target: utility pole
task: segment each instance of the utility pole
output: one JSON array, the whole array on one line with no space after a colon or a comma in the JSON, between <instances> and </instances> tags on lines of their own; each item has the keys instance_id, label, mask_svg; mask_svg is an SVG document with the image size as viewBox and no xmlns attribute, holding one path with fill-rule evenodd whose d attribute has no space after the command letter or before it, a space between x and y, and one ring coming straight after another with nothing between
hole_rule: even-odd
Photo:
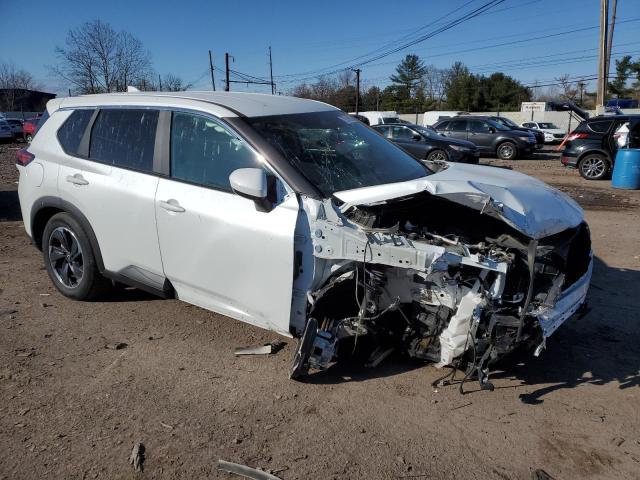
<instances>
[{"instance_id":1,"label":"utility pole","mask_svg":"<svg viewBox=\"0 0 640 480\"><path fill-rule=\"evenodd\" d=\"M226 51L225 56L226 74L226 78L225 91L229 92L230 90L230 78L229 63L229 53L227 52Z\"/></svg>"},{"instance_id":2,"label":"utility pole","mask_svg":"<svg viewBox=\"0 0 640 480\"><path fill-rule=\"evenodd\" d=\"M356 74L356 87L355 108L355 114L357 115L359 112L359 106L360 86L360 77L361 69L358 68L354 70Z\"/></svg>"},{"instance_id":3,"label":"utility pole","mask_svg":"<svg viewBox=\"0 0 640 480\"><path fill-rule=\"evenodd\" d=\"M214 70L212 57L212 53L210 49L209 51L209 56L210 72L212 85L212 89L215 93L216 89L215 87Z\"/></svg>"},{"instance_id":4,"label":"utility pole","mask_svg":"<svg viewBox=\"0 0 640 480\"><path fill-rule=\"evenodd\" d=\"M269 48L269 57L270 75L270 79L272 95L275 95L275 85L273 81L272 59L272 50L270 45Z\"/></svg>"},{"instance_id":5,"label":"utility pole","mask_svg":"<svg viewBox=\"0 0 640 480\"><path fill-rule=\"evenodd\" d=\"M583 107L583 97L584 89L586 85L584 82L578 82L578 86L580 90L580 106Z\"/></svg>"},{"instance_id":6,"label":"utility pole","mask_svg":"<svg viewBox=\"0 0 640 480\"><path fill-rule=\"evenodd\" d=\"M607 74L610 70L611 60L611 49L612 51L614 33L616 17L617 5L617 0L612 0L612 6L611 21L609 24L609 28L607 44Z\"/></svg>"},{"instance_id":7,"label":"utility pole","mask_svg":"<svg viewBox=\"0 0 640 480\"><path fill-rule=\"evenodd\" d=\"M601 0L600 19L599 55L598 83L596 107L597 110L603 110L606 96L607 78L607 59L608 17L608 0Z\"/></svg>"},{"instance_id":8,"label":"utility pole","mask_svg":"<svg viewBox=\"0 0 640 480\"><path fill-rule=\"evenodd\" d=\"M160 74L158 74L159 86L159 91L162 91L162 82Z\"/></svg>"}]
</instances>

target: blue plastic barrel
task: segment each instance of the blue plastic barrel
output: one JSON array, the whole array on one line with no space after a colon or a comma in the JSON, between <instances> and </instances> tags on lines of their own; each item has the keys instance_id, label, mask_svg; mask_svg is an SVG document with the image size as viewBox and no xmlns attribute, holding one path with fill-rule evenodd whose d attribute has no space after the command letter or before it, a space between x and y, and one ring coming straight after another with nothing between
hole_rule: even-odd
<instances>
[{"instance_id":1,"label":"blue plastic barrel","mask_svg":"<svg viewBox=\"0 0 640 480\"><path fill-rule=\"evenodd\" d=\"M612 187L620 189L640 189L640 149L619 149L616 155L612 177Z\"/></svg>"}]
</instances>

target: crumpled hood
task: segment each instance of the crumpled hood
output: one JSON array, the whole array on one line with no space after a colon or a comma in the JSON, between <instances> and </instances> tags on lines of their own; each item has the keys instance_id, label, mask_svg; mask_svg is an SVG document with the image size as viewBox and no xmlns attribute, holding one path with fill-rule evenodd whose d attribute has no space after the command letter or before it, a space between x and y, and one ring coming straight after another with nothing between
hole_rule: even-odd
<instances>
[{"instance_id":1,"label":"crumpled hood","mask_svg":"<svg viewBox=\"0 0 640 480\"><path fill-rule=\"evenodd\" d=\"M345 211L352 206L374 204L389 200L413 195L425 191L501 219L522 233L534 239L539 239L576 226L583 221L583 213L582 208L567 195L532 177L502 168L454 163L449 163L448 168L429 176L409 181L361 188L333 193L335 197L345 203L340 209Z\"/></svg>"}]
</instances>

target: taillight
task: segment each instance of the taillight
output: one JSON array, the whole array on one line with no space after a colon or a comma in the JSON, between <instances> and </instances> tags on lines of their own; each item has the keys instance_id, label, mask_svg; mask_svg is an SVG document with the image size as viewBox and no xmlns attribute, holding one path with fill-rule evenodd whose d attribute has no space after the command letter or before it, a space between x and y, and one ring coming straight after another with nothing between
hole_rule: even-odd
<instances>
[{"instance_id":1,"label":"taillight","mask_svg":"<svg viewBox=\"0 0 640 480\"><path fill-rule=\"evenodd\" d=\"M566 139L567 141L571 141L579 139L583 139L588 137L588 134L586 133L570 133Z\"/></svg>"},{"instance_id":2,"label":"taillight","mask_svg":"<svg viewBox=\"0 0 640 480\"><path fill-rule=\"evenodd\" d=\"M15 162L17 165L24 166L28 165L30 162L34 160L35 156L31 153L26 150L28 149L21 149L17 151L16 156L16 160Z\"/></svg>"}]
</instances>

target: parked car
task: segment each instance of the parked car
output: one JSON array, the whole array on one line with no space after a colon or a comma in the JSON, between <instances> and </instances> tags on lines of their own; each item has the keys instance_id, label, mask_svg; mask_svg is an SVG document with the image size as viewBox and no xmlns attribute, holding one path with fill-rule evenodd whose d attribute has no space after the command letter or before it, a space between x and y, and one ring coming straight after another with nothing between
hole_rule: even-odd
<instances>
[{"instance_id":1,"label":"parked car","mask_svg":"<svg viewBox=\"0 0 640 480\"><path fill-rule=\"evenodd\" d=\"M367 125L370 125L369 119L366 117L359 114L351 113L349 115L357 119L363 123Z\"/></svg>"},{"instance_id":2,"label":"parked car","mask_svg":"<svg viewBox=\"0 0 640 480\"><path fill-rule=\"evenodd\" d=\"M472 115L476 118L481 118L491 120L506 127L516 131L520 131L527 132L531 134L535 137L536 141L535 145L536 149L541 149L544 145L545 141L545 137L544 133L537 129L523 127L518 125L507 117L497 116L480 116Z\"/></svg>"},{"instance_id":3,"label":"parked car","mask_svg":"<svg viewBox=\"0 0 640 480\"><path fill-rule=\"evenodd\" d=\"M629 123L628 144L634 148L639 148L637 137L640 127L640 115L620 115L616 116L601 116L593 117L580 123L567 137L561 157L561 164L571 168L577 168L581 176L588 180L599 180L607 178L611 173L614 163L615 156L619 147L615 134L625 123Z\"/></svg>"},{"instance_id":4,"label":"parked car","mask_svg":"<svg viewBox=\"0 0 640 480\"><path fill-rule=\"evenodd\" d=\"M18 138L22 139L24 135L23 130L23 126L24 122L22 120L18 119L6 119L9 124L12 130L14 138L18 139Z\"/></svg>"},{"instance_id":5,"label":"parked car","mask_svg":"<svg viewBox=\"0 0 640 480\"><path fill-rule=\"evenodd\" d=\"M479 163L479 150L472 142L445 137L439 134L434 129L412 124L390 124L388 125L375 125L374 129L418 159L425 159L431 161L449 161L467 163Z\"/></svg>"},{"instance_id":6,"label":"parked car","mask_svg":"<svg viewBox=\"0 0 640 480\"><path fill-rule=\"evenodd\" d=\"M563 140L566 135L564 131L556 126L550 122L524 122L521 126L530 129L535 129L544 132L544 139L545 143L550 143L559 142Z\"/></svg>"},{"instance_id":7,"label":"parked car","mask_svg":"<svg viewBox=\"0 0 640 480\"><path fill-rule=\"evenodd\" d=\"M434 128L440 133L450 138L470 141L476 145L481 153L497 155L500 159L512 160L530 155L535 149L536 140L534 136L527 132L512 129L494 121L473 116L462 116L447 120L442 120L435 124Z\"/></svg>"},{"instance_id":8,"label":"parked car","mask_svg":"<svg viewBox=\"0 0 640 480\"><path fill-rule=\"evenodd\" d=\"M6 140L9 139L13 139L13 131L9 123L4 119L0 119L0 139Z\"/></svg>"},{"instance_id":9,"label":"parked car","mask_svg":"<svg viewBox=\"0 0 640 480\"><path fill-rule=\"evenodd\" d=\"M431 126L435 125L438 121L451 118L468 113L463 111L428 111L423 114L422 123L423 126Z\"/></svg>"},{"instance_id":10,"label":"parked car","mask_svg":"<svg viewBox=\"0 0 640 480\"><path fill-rule=\"evenodd\" d=\"M359 112L359 115L366 118L369 122L369 125L385 124L392 123L403 123L398 116L397 112L393 111L367 111L363 112Z\"/></svg>"},{"instance_id":11,"label":"parked car","mask_svg":"<svg viewBox=\"0 0 640 480\"><path fill-rule=\"evenodd\" d=\"M35 135L36 131L37 131L41 116L36 116L25 120L23 124L23 134L24 140L30 143Z\"/></svg>"},{"instance_id":12,"label":"parked car","mask_svg":"<svg viewBox=\"0 0 640 480\"><path fill-rule=\"evenodd\" d=\"M53 284L64 295L81 301L99 297L114 280L167 297L172 297L299 340L290 374L295 379L313 369L327 369L344 343L370 344L373 357L392 346L410 356L445 366L463 358L472 372L477 370L482 388L492 389L487 379L488 365L521 345L544 346L551 334L584 304L592 267L589 233L579 206L564 194L538 180L516 172L492 167L441 162L428 167L354 118L327 104L291 97L225 92L141 92L82 96L48 101L45 118L28 148L18 151L19 197L26 232L43 254L44 264Z\"/></svg>"}]
</instances>

